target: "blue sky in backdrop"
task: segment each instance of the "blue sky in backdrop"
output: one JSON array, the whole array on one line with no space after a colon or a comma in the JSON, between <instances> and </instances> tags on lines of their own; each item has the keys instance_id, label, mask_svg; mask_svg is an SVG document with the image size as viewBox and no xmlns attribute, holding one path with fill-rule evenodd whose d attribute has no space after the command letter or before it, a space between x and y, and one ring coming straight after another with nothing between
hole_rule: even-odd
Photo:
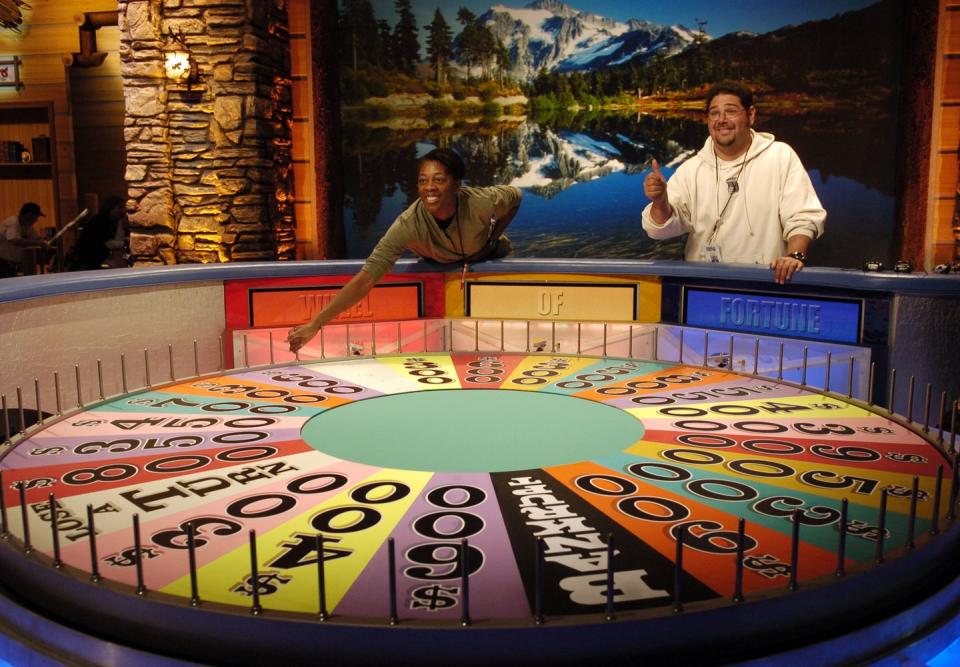
<instances>
[{"instance_id":1,"label":"blue sky in backdrop","mask_svg":"<svg viewBox=\"0 0 960 667\"><path fill-rule=\"evenodd\" d=\"M706 20L705 31L714 38L739 30L764 33L786 25L798 24L811 20L828 18L841 13L875 4L876 0L679 0L649 2L636 2L612 0L573 0L565 3L572 8L623 21L633 18L665 24L682 24L689 28L696 28L695 19ZM520 8L528 4L526 0L499 2L487 0L412 0L418 27L422 28L431 22L435 10L438 6L453 30L458 31L460 26L456 21L456 12L463 5L478 15L497 4L513 8ZM377 18L383 18L393 25L396 18L393 0L372 0ZM425 40L422 29L421 41Z\"/></svg>"}]
</instances>

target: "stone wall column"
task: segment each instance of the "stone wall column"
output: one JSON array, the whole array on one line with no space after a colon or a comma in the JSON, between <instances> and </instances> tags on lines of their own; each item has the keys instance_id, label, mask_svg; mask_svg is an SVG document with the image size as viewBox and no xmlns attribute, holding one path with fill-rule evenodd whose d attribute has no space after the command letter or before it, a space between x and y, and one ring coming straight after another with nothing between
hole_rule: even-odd
<instances>
[{"instance_id":1,"label":"stone wall column","mask_svg":"<svg viewBox=\"0 0 960 667\"><path fill-rule=\"evenodd\" d=\"M131 251L137 264L202 263L293 258L293 220L291 192L289 42L285 4L282 0L120 0L121 67L126 99L127 182L130 199ZM200 80L193 84L166 79L164 67L166 52L183 49L171 35L181 38L198 64Z\"/></svg>"}]
</instances>

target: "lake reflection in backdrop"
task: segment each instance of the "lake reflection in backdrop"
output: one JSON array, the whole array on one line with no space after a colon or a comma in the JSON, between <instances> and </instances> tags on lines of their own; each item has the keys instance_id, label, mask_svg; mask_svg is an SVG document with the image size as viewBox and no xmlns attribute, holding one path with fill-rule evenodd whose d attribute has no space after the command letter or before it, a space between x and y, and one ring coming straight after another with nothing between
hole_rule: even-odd
<instances>
[{"instance_id":1,"label":"lake reflection in backdrop","mask_svg":"<svg viewBox=\"0 0 960 667\"><path fill-rule=\"evenodd\" d=\"M683 239L655 242L641 230L640 213L649 200L643 195L643 180L654 158L660 162L666 177L701 148L708 132L697 114L660 116L618 112L567 113L486 119L478 123L441 123L429 128L398 119L377 122L345 120L344 158L346 193L344 221L348 258L365 258L398 214L416 200L417 159L435 146L453 147L467 163L466 185L512 184L524 189L524 204L508 230L516 257L649 259L682 257ZM767 115L761 107L754 127L790 144L799 155L828 214L825 236L812 246L811 265L859 268L867 258L890 262L894 223L893 177L894 123L889 117L840 114Z\"/></svg>"}]
</instances>

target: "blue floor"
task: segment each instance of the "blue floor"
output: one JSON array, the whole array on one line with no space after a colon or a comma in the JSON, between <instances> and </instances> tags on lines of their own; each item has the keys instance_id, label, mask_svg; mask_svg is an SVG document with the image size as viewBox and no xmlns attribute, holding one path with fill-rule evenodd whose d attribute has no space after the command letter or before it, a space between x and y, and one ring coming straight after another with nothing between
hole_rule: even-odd
<instances>
[{"instance_id":1,"label":"blue floor","mask_svg":"<svg viewBox=\"0 0 960 667\"><path fill-rule=\"evenodd\" d=\"M927 662L928 667L951 667L960 664L960 637L954 641L938 655Z\"/></svg>"}]
</instances>

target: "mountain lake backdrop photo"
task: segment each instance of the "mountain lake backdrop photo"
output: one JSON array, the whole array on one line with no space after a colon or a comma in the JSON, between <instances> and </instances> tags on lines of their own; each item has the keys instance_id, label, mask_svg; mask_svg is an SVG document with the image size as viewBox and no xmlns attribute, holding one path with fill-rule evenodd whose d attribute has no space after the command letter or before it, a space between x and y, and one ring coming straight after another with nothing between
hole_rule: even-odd
<instances>
[{"instance_id":1,"label":"mountain lake backdrop photo","mask_svg":"<svg viewBox=\"0 0 960 667\"><path fill-rule=\"evenodd\" d=\"M340 0L339 41L345 191L344 224L348 258L364 258L399 213L416 200L417 159L436 146L449 147L460 153L467 163L466 185L510 184L524 189L524 204L508 231L517 257L590 258L681 258L683 239L655 243L640 229L640 211L648 203L641 183L655 158L667 176L701 147L707 135L703 113L704 93L714 83L731 78L754 90L758 111L755 127L789 143L800 156L828 213L825 236L815 244L811 264L854 268L871 258L890 263L894 223L894 174L900 50L898 26L902 0L856 0L716 3L699 0L662 3L581 0L570 5L554 0L519 3Z\"/></svg>"}]
</instances>

